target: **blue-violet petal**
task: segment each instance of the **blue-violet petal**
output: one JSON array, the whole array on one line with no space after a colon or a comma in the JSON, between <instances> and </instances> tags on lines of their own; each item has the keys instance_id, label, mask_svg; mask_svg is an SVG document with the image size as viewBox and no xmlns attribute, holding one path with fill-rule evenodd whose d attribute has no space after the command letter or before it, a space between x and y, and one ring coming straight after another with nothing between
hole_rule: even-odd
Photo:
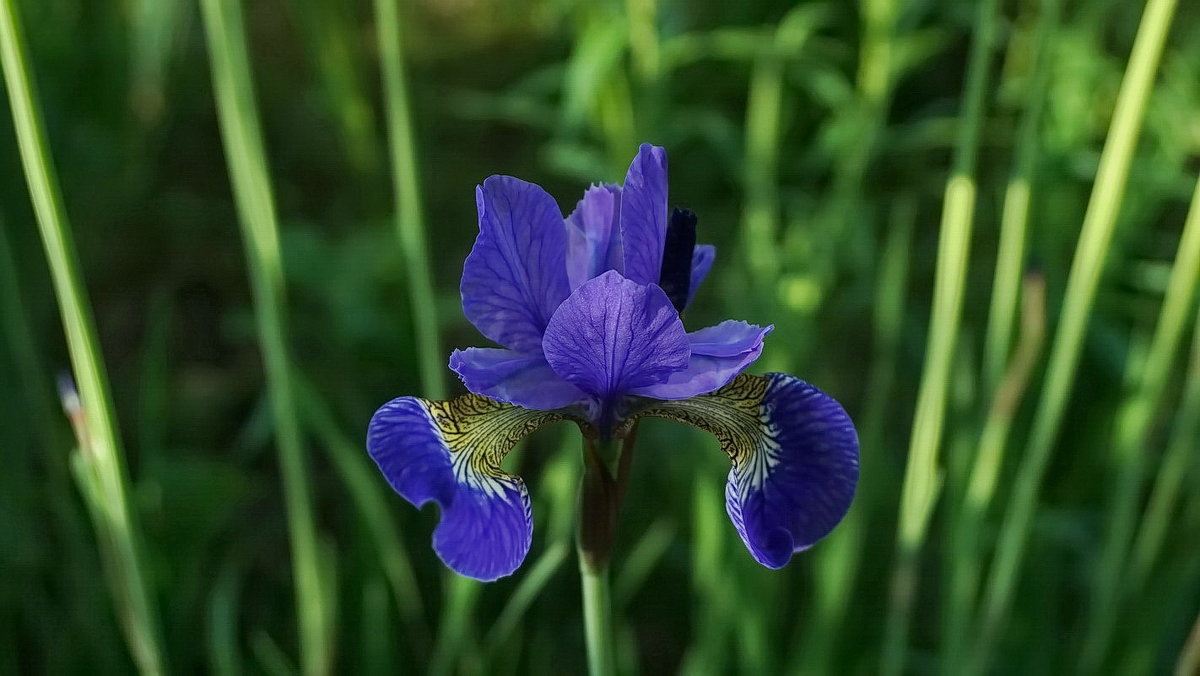
<instances>
[{"instance_id":1,"label":"blue-violet petal","mask_svg":"<svg viewBox=\"0 0 1200 676\"><path fill-rule=\"evenodd\" d=\"M450 368L459 375L467 389L476 394L531 409L550 410L567 406L587 396L575 386L564 380L554 372L541 354L523 355L510 350L489 348L468 348L464 350L455 350L450 357Z\"/></svg>"},{"instance_id":2,"label":"blue-violet petal","mask_svg":"<svg viewBox=\"0 0 1200 676\"><path fill-rule=\"evenodd\" d=\"M656 284L659 280L668 220L667 191L667 157L663 148L643 143L630 166L623 186L619 209L624 267L622 274L628 279L641 284Z\"/></svg>"},{"instance_id":3,"label":"blue-violet petal","mask_svg":"<svg viewBox=\"0 0 1200 676\"><path fill-rule=\"evenodd\" d=\"M675 372L686 368L690 352L687 336L677 313L664 292L655 285L641 285L626 279L613 270L581 285L558 309L548 325L543 347L547 361L558 374L605 404L632 389L662 382Z\"/></svg>"},{"instance_id":4,"label":"blue-violet petal","mask_svg":"<svg viewBox=\"0 0 1200 676\"><path fill-rule=\"evenodd\" d=\"M667 400L682 399L712 392L726 385L758 358L762 352L764 338L773 330L773 326L761 327L734 320L727 320L715 326L705 328L688 334L691 355L686 369L672 374L663 382L631 390L631 394Z\"/></svg>"},{"instance_id":5,"label":"blue-violet petal","mask_svg":"<svg viewBox=\"0 0 1200 676\"><path fill-rule=\"evenodd\" d=\"M561 414L527 410L491 401L476 395L468 395L446 402L434 402L413 397L399 397L382 406L374 415L368 429L367 449L394 490L418 508L431 501L438 504L442 514L433 536L433 547L445 564L459 574L488 582L512 573L524 559L530 547L532 531L529 495L521 479L500 469L500 462L517 441L543 424L561 419Z\"/></svg>"},{"instance_id":6,"label":"blue-violet petal","mask_svg":"<svg viewBox=\"0 0 1200 676\"><path fill-rule=\"evenodd\" d=\"M538 353L546 325L555 309L569 294L566 266L567 235L559 209L553 198L537 185L506 176L491 176L476 190L480 232L465 263L460 287L464 314L484 336L504 346L522 353Z\"/></svg>"}]
</instances>

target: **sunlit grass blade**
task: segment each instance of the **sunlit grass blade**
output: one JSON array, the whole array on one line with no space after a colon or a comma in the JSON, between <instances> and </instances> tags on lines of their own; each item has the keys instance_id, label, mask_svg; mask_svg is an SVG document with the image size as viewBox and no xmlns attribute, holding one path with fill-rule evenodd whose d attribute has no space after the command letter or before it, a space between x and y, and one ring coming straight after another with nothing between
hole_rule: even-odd
<instances>
[{"instance_id":1,"label":"sunlit grass blade","mask_svg":"<svg viewBox=\"0 0 1200 676\"><path fill-rule=\"evenodd\" d=\"M426 239L418 164L418 149L409 102L403 41L403 28L398 0L374 0L377 35L380 50L395 212L395 222L406 274L416 336L417 353L416 357L424 397L441 400L446 398L445 375L446 355L442 352L432 276L429 265L429 253Z\"/></svg>"},{"instance_id":2,"label":"sunlit grass blade","mask_svg":"<svg viewBox=\"0 0 1200 676\"><path fill-rule=\"evenodd\" d=\"M978 4L962 110L951 173L945 189L931 320L911 436L901 498L889 611L884 639L882 667L885 673L898 674L905 670L908 635L921 552L940 489L939 454L945 424L947 397L961 317L974 217L976 191L975 166L988 89L990 62L999 17L997 0L987 0Z\"/></svg>"},{"instance_id":3,"label":"sunlit grass blade","mask_svg":"<svg viewBox=\"0 0 1200 676\"><path fill-rule=\"evenodd\" d=\"M1016 477L1013 492L1005 514L981 610L980 631L970 665L972 674L984 671L993 646L1005 624L1036 511L1038 491L1058 433L1075 378L1083 340L1129 174L1129 169L1157 68L1175 6L1175 0L1150 0L1146 6L1118 97L1067 284L1058 327L1049 355L1048 366L1027 448Z\"/></svg>"},{"instance_id":4,"label":"sunlit grass blade","mask_svg":"<svg viewBox=\"0 0 1200 676\"><path fill-rule=\"evenodd\" d=\"M1134 532L1147 457L1146 446L1153 423L1162 403L1188 319L1193 307L1200 273L1200 182L1198 182L1180 241L1150 348L1136 382L1116 421L1113 455L1113 473L1115 484L1105 542L1100 556L1082 658L1083 671L1094 672L1102 666L1118 617L1119 592L1126 575L1127 558Z\"/></svg>"},{"instance_id":5,"label":"sunlit grass blade","mask_svg":"<svg viewBox=\"0 0 1200 676\"><path fill-rule=\"evenodd\" d=\"M318 546L303 438L297 417L287 339L285 281L278 225L255 102L245 33L239 0L202 0L214 90L228 168L237 207L255 303L255 318L265 366L268 392L282 474L291 551L301 664L305 674L321 674L331 670L334 640L333 611L325 605L332 596L332 580L325 580Z\"/></svg>"},{"instance_id":6,"label":"sunlit grass blade","mask_svg":"<svg viewBox=\"0 0 1200 676\"><path fill-rule=\"evenodd\" d=\"M166 663L153 587L145 561L137 514L132 505L122 445L91 310L43 126L42 116L34 91L22 26L14 0L0 0L0 57L24 172L51 274L79 395L72 390L63 393L69 414L75 418L79 447L72 464L90 510L121 623L135 664L144 675L164 673Z\"/></svg>"},{"instance_id":7,"label":"sunlit grass blade","mask_svg":"<svg viewBox=\"0 0 1200 676\"><path fill-rule=\"evenodd\" d=\"M1039 154L1039 131L1053 62L1047 51L1059 23L1060 0L1049 0L1038 4L1031 41L1034 53L1030 55L1032 72L1025 75L1025 98L1018 130L1012 170L1005 187L1001 219L1000 237L996 258L983 359L984 391L990 395L996 391L1008 367L1022 274L1025 267L1025 245L1031 205L1035 168Z\"/></svg>"}]
</instances>

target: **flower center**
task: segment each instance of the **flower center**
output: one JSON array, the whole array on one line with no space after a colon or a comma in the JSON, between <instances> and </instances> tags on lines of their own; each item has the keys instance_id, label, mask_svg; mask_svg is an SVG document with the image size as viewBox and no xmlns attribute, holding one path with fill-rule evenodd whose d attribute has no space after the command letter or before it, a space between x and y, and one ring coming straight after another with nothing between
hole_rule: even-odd
<instances>
[{"instance_id":1,"label":"flower center","mask_svg":"<svg viewBox=\"0 0 1200 676\"><path fill-rule=\"evenodd\" d=\"M689 298L693 254L696 242L697 217L691 210L674 208L667 228L660 272L659 284L677 311L682 312Z\"/></svg>"}]
</instances>

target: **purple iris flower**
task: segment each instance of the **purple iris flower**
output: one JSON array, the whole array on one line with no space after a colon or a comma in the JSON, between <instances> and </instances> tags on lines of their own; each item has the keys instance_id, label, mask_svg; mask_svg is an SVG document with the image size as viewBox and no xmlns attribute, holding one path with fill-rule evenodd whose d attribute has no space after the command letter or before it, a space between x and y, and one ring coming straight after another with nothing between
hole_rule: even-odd
<instances>
[{"instance_id":1,"label":"purple iris flower","mask_svg":"<svg viewBox=\"0 0 1200 676\"><path fill-rule=\"evenodd\" d=\"M555 200L539 186L508 176L490 176L476 192L480 232L465 264L460 288L465 315L483 335L503 347L454 350L449 364L472 393L444 403L403 396L383 405L371 420L367 449L397 493L418 507L432 500L442 509L433 548L452 570L475 579L492 580L513 573L529 550L532 532L530 501L523 481L499 468L503 458L519 440L547 422L576 420L587 439L624 439L641 416L665 417L714 433L733 463L726 490L727 513L755 560L775 569L828 533L844 516L854 495L858 472L858 441L852 422L837 402L805 382L785 374L749 375L741 373L759 356L771 328L731 320L688 333L679 317L711 267L716 249L695 244L696 217L688 211L668 211L666 154L662 148L644 144L631 164L623 186L592 186L565 220Z\"/></svg>"}]
</instances>

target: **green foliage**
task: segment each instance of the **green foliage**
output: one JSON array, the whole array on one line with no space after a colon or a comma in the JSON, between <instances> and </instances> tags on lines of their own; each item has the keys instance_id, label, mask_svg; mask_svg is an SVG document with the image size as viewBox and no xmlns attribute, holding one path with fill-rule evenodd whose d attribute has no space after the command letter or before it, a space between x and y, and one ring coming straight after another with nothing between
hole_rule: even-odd
<instances>
[{"instance_id":1,"label":"green foliage","mask_svg":"<svg viewBox=\"0 0 1200 676\"><path fill-rule=\"evenodd\" d=\"M582 455L567 426L538 433L508 460L531 484L536 525L533 552L515 577L485 586L448 575L428 545L434 519L393 495L367 459L361 440L374 407L399 394L437 395L448 385L447 349L480 343L458 308L458 274L476 230L472 186L498 172L543 183L568 211L586 182L618 179L641 140L670 151L672 201L699 214L701 240L718 245L718 261L686 322L697 327L728 316L776 326L757 370L788 370L841 399L860 429L863 476L855 506L840 528L781 572L762 569L749 558L723 512L724 459L710 438L654 420L642 425L612 571L616 660L619 673L1141 673L1191 669L1199 658L1200 556L1200 356L1196 295L1200 253L1200 9L1193 3L1088 0L807 2L310 0L135 0L125 3L1 0L0 44L11 111L0 112L0 382L8 396L0 414L0 673L256 672L581 674L586 668L580 587L570 543ZM55 375L70 370L79 384L86 426L82 451L54 396Z\"/></svg>"}]
</instances>

